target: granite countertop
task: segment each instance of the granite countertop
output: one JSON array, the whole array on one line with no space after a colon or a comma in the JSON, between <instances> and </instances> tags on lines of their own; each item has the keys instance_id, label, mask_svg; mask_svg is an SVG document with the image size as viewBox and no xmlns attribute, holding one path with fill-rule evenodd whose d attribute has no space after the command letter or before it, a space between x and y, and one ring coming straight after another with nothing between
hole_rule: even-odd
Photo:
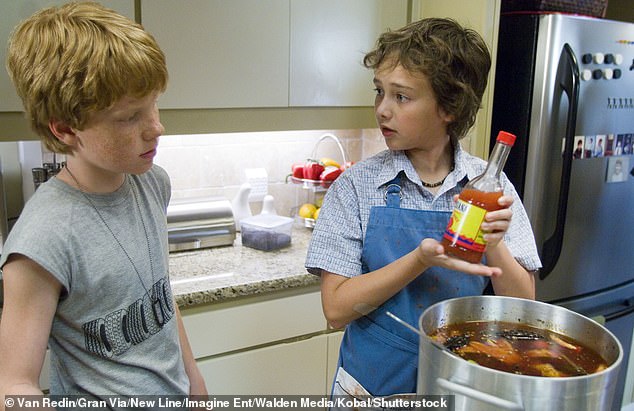
<instances>
[{"instance_id":1,"label":"granite countertop","mask_svg":"<svg viewBox=\"0 0 634 411\"><path fill-rule=\"evenodd\" d=\"M319 284L319 277L307 273L304 267L306 252L311 234L309 229L297 226L293 228L291 245L275 251L262 251L242 246L239 233L233 246L225 246L193 251L171 253L169 264L171 284L176 301L180 308L186 308L198 305L223 301L237 297L266 293L286 289Z\"/></svg>"}]
</instances>

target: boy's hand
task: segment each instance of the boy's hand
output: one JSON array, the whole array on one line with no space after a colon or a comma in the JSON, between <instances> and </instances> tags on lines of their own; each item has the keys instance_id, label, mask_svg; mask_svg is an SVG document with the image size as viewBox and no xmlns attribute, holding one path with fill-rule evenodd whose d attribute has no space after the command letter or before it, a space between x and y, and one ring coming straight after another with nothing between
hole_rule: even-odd
<instances>
[{"instance_id":1,"label":"boy's hand","mask_svg":"<svg viewBox=\"0 0 634 411\"><path fill-rule=\"evenodd\" d=\"M486 232L484 239L487 244L487 248L492 248L497 246L503 238L510 225L512 215L512 211L510 208L513 203L513 197L504 195L498 199L498 204L503 208L499 210L487 212L485 215L484 221L481 226L482 230Z\"/></svg>"},{"instance_id":2,"label":"boy's hand","mask_svg":"<svg viewBox=\"0 0 634 411\"><path fill-rule=\"evenodd\" d=\"M451 257L445 254L443 246L436 239L427 238L422 241L419 246L420 251L419 256L420 261L427 267L438 266L453 270L460 271L468 274L486 276L496 276L501 274L501 269L497 267L491 267L481 264L474 264L457 258Z\"/></svg>"}]
</instances>

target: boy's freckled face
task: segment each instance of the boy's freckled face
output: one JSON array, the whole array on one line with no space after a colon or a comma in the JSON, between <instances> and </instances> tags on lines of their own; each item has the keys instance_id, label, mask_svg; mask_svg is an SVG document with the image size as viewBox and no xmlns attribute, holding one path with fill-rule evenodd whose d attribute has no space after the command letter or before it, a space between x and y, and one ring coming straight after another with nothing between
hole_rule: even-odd
<instances>
[{"instance_id":1,"label":"boy's freckled face","mask_svg":"<svg viewBox=\"0 0 634 411\"><path fill-rule=\"evenodd\" d=\"M388 147L393 150L427 149L446 142L447 126L451 120L451 116L447 115L439 106L428 79L424 74L413 75L400 64L395 67L390 64L385 64L375 71L374 82L377 92L375 100L375 113L377 121Z\"/></svg>"},{"instance_id":2,"label":"boy's freckled face","mask_svg":"<svg viewBox=\"0 0 634 411\"><path fill-rule=\"evenodd\" d=\"M156 103L158 94L154 93L148 96L140 98L125 97L118 101L113 107L97 113L92 116L83 130L76 131L80 141L77 154L81 155L82 159L95 167L118 173L126 173L139 174L148 170L152 165L158 143L158 139L164 130L159 118L158 109Z\"/></svg>"}]
</instances>

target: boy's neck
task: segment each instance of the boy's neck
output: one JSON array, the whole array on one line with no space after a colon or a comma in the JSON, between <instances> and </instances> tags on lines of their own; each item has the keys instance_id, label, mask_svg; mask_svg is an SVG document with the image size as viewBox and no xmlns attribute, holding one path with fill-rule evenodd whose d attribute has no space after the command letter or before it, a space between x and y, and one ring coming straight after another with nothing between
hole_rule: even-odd
<instances>
[{"instance_id":1,"label":"boy's neck","mask_svg":"<svg viewBox=\"0 0 634 411\"><path fill-rule=\"evenodd\" d=\"M67 163L66 167L56 176L65 183L86 193L104 194L113 192L120 188L125 181L125 173L120 173L116 174L107 172L103 173L95 172L96 170L87 168L71 163Z\"/></svg>"},{"instance_id":2,"label":"boy's neck","mask_svg":"<svg viewBox=\"0 0 634 411\"><path fill-rule=\"evenodd\" d=\"M453 146L449 140L446 146L435 148L431 150L423 150L409 151L406 153L410 161L414 167L421 180L428 182L433 182L441 180L447 176L453 168L454 159Z\"/></svg>"}]
</instances>

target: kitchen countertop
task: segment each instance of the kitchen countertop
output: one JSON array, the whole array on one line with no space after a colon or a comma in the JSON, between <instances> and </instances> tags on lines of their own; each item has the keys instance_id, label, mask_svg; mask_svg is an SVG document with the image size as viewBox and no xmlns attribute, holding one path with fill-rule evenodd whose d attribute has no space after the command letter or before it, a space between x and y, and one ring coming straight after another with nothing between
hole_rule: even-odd
<instances>
[{"instance_id":1,"label":"kitchen countertop","mask_svg":"<svg viewBox=\"0 0 634 411\"><path fill-rule=\"evenodd\" d=\"M185 252L170 253L169 267L172 289L178 306L183 309L210 303L226 301L234 298L254 295L319 284L319 277L307 273L304 267L306 253L312 231L301 226L293 227L291 245L282 249L266 252L242 246L239 232L233 246L225 246ZM0 303L0 317L3 311Z\"/></svg>"},{"instance_id":2,"label":"kitchen countertop","mask_svg":"<svg viewBox=\"0 0 634 411\"><path fill-rule=\"evenodd\" d=\"M293 227L291 245L282 249L266 252L242 246L239 233L233 246L225 246L193 251L171 253L169 265L172 288L176 301L181 309L209 303L224 301L237 297L253 295L299 287L319 284L319 277L307 273L304 267L306 252L312 231L300 226Z\"/></svg>"}]
</instances>

